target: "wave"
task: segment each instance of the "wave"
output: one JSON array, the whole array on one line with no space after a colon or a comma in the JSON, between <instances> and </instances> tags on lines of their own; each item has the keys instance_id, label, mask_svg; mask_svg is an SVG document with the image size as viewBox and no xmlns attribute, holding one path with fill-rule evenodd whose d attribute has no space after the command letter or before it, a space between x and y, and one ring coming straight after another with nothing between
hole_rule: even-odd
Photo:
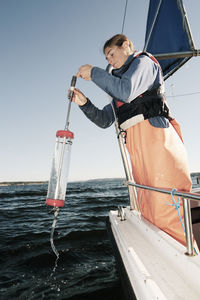
<instances>
[{"instance_id":1,"label":"wave","mask_svg":"<svg viewBox=\"0 0 200 300\"><path fill-rule=\"evenodd\" d=\"M60 209L54 234L54 244L60 255L55 269L56 257L51 247L50 236L53 219L52 207L44 205L47 191L47 184L35 185L25 185L1 187L0 196L1 201L0 238L1 282L0 289L1 299L93 299L98 299L101 294L104 300L115 299L115 289L119 279L117 273L111 244L108 238L106 228L106 218L110 209L115 209L119 205L128 203L128 193L121 180L96 180L92 181L68 183L65 206Z\"/></svg>"}]
</instances>

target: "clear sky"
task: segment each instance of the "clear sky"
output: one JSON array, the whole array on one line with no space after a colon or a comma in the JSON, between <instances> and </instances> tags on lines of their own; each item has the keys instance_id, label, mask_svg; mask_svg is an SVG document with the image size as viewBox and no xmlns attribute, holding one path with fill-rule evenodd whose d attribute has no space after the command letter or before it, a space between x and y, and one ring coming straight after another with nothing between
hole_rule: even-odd
<instances>
[{"instance_id":1,"label":"clear sky","mask_svg":"<svg viewBox=\"0 0 200 300\"><path fill-rule=\"evenodd\" d=\"M86 63L106 68L106 61L102 52L103 43L113 35L121 32L125 4L125 0L0 0L0 34L1 38L0 53L0 92L1 102L0 119L1 123L0 130L1 141L0 156L0 181L43 180L49 180L56 131L64 128L66 117L68 101L66 95L73 74L77 72L79 66ZM86 118L77 106L73 102L71 112L69 129L74 132L75 138L72 147L69 176L69 181L113 177L124 177L124 172L116 138L114 125L108 129L100 129ZM168 102L173 114L180 123L188 155L191 172L200 171L200 143L199 139L200 119L200 88L199 84L200 72L200 57L192 59L180 70L166 82L166 93L169 97ZM149 0L129 0L128 5L124 33L131 39L138 50L142 50L144 44L146 20ZM185 0L184 2L196 47L200 49L200 29L199 18L200 4L199 0ZM100 109L108 103L107 95L92 83L78 79L77 85ZM181 97L176 95L189 94L195 94Z\"/></svg>"}]
</instances>

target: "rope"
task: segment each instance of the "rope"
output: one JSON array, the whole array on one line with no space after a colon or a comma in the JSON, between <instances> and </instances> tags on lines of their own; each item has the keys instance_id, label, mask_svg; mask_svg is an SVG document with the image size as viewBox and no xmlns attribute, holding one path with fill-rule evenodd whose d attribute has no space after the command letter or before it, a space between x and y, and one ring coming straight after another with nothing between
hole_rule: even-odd
<instances>
[{"instance_id":1,"label":"rope","mask_svg":"<svg viewBox=\"0 0 200 300\"><path fill-rule=\"evenodd\" d=\"M50 237L50 241L52 249L55 254L58 260L59 257L59 254L55 247L53 239L55 227L56 227L57 217L58 217L59 209L60 208L56 207L52 210L54 210L54 219L52 224L52 228Z\"/></svg>"},{"instance_id":2,"label":"rope","mask_svg":"<svg viewBox=\"0 0 200 300\"><path fill-rule=\"evenodd\" d=\"M123 18L122 29L121 34L123 34L125 21L127 8L128 0L126 0L125 9Z\"/></svg>"},{"instance_id":3,"label":"rope","mask_svg":"<svg viewBox=\"0 0 200 300\"><path fill-rule=\"evenodd\" d=\"M178 197L178 199L177 203L174 197L174 192L176 191L175 187L174 190L173 188L171 192L171 196L173 203L174 204L169 204L170 206L174 206L178 213L179 218L183 229L185 233L185 228L181 217L179 209L180 207L180 197Z\"/></svg>"},{"instance_id":4,"label":"rope","mask_svg":"<svg viewBox=\"0 0 200 300\"><path fill-rule=\"evenodd\" d=\"M184 227L182 219L180 213L179 209L180 207L180 197L178 197L178 201L176 203L176 200L174 198L174 192L176 191L175 187L174 189L172 189L171 193L171 197L173 201L173 204L169 204L170 206L174 206L176 209L178 213L179 218L183 229L185 233L185 227ZM197 256L198 254L196 250L194 246L193 248L195 252Z\"/></svg>"}]
</instances>

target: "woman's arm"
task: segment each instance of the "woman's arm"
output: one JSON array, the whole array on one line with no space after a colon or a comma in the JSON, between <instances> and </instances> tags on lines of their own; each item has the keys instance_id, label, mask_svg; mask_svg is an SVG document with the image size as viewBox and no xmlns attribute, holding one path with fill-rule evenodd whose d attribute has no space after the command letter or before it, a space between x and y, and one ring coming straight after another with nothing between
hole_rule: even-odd
<instances>
[{"instance_id":1,"label":"woman's arm","mask_svg":"<svg viewBox=\"0 0 200 300\"><path fill-rule=\"evenodd\" d=\"M121 101L125 102L129 102L134 99L147 90L149 90L157 86L163 82L161 71L159 65L152 61L147 55L142 55L136 58L130 56L122 68L113 70L113 75L109 73L103 69L89 65L84 65L80 67L77 76L82 78L86 80L91 80L98 86L112 97Z\"/></svg>"},{"instance_id":2,"label":"woman's arm","mask_svg":"<svg viewBox=\"0 0 200 300\"><path fill-rule=\"evenodd\" d=\"M102 128L106 128L110 126L111 126L115 119L114 120L114 115L111 104L107 105L102 109L99 109L87 98L85 96L81 91L76 88L74 90L72 101L79 105L80 108L84 113L87 117L89 119L93 122L98 126Z\"/></svg>"},{"instance_id":3,"label":"woman's arm","mask_svg":"<svg viewBox=\"0 0 200 300\"><path fill-rule=\"evenodd\" d=\"M112 110L111 104L109 104L103 107L103 109L99 109L88 99L87 98L87 102L85 105L81 106L80 107L80 108L84 113L88 119L89 119L93 122L98 126L102 128L106 128L111 126L113 123L115 119L114 118L114 114Z\"/></svg>"},{"instance_id":4,"label":"woman's arm","mask_svg":"<svg viewBox=\"0 0 200 300\"><path fill-rule=\"evenodd\" d=\"M108 73L104 70L97 67L93 67L91 71L91 78L94 83L114 98L115 98L124 102L129 102L134 99L147 90L154 88L154 86L158 85L162 80L161 74L159 68L159 66L154 63L150 58L145 55L141 55L141 56L133 60L129 67L127 71L121 74L119 69L119 75L117 70L113 70L114 75Z\"/></svg>"},{"instance_id":5,"label":"woman's arm","mask_svg":"<svg viewBox=\"0 0 200 300\"><path fill-rule=\"evenodd\" d=\"M87 64L80 67L76 75L76 76L84 79L85 80L91 80L98 86L112 97L125 102L130 94L131 88L131 83L130 78L126 78L124 75L124 78L118 78L108 73L107 71L97 67L94 67L88 64Z\"/></svg>"}]
</instances>

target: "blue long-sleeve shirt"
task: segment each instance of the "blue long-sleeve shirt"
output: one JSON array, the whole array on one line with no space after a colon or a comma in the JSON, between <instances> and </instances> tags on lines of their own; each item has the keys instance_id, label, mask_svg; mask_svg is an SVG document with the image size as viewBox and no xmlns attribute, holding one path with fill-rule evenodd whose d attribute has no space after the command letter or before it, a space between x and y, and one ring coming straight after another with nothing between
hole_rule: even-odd
<instances>
[{"instance_id":1,"label":"blue long-sleeve shirt","mask_svg":"<svg viewBox=\"0 0 200 300\"><path fill-rule=\"evenodd\" d=\"M97 67L93 67L91 73L91 77L93 82L113 98L113 104L117 100L124 102L130 102L141 94L148 90L154 89L159 85L163 85L163 79L162 72L160 66L147 56L145 55L141 55L134 59L133 59L137 54L130 55L127 60L121 68L112 71L112 75L103 69ZM88 99L87 103L80 107L86 116L97 125L102 128L106 128L112 125L115 120L113 110L111 104L106 105L103 109L99 109ZM167 127L168 123L166 119L162 117L155 117L148 120L152 125L158 127Z\"/></svg>"}]
</instances>

